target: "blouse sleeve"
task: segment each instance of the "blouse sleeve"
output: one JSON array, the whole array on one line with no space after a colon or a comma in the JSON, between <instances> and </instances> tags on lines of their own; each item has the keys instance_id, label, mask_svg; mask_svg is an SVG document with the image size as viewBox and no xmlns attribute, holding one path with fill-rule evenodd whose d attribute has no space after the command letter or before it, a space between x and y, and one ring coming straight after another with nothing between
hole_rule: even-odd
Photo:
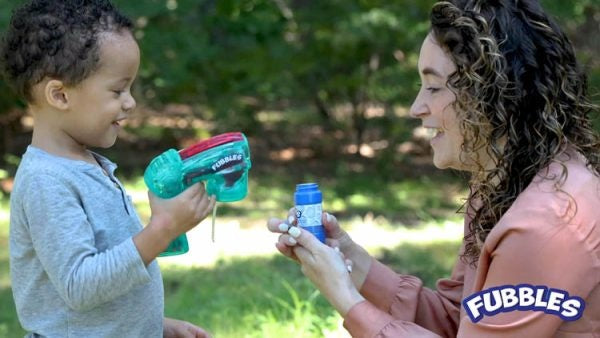
<instances>
[{"instance_id":1,"label":"blouse sleeve","mask_svg":"<svg viewBox=\"0 0 600 338\"><path fill-rule=\"evenodd\" d=\"M460 303L462 295L464 275L464 266L462 261L458 261L450 278L438 281L436 290L427 289L417 277L397 274L381 263L374 260L361 291L366 300L354 306L345 317L344 325L353 337L455 337L458 330Z\"/></svg>"}]
</instances>

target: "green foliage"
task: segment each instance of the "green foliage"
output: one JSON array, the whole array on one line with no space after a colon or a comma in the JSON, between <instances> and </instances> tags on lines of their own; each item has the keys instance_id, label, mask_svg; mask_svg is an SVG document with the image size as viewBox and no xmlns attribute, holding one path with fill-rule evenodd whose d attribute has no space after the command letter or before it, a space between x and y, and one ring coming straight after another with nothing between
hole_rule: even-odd
<instances>
[{"instance_id":1,"label":"green foliage","mask_svg":"<svg viewBox=\"0 0 600 338\"><path fill-rule=\"evenodd\" d=\"M410 85L416 80L415 59L420 43L428 29L428 12L434 0L420 1L399 0L391 1L363 0L310 2L283 0L152 0L138 1L114 0L115 4L136 21L136 31L143 53L137 91L142 100L155 105L171 102L185 102L212 108L199 110L198 115L209 118L232 118L228 114L239 109L250 109L247 114L285 100L301 105L310 104L319 97L331 105L342 102L362 102L408 103L415 91ZM570 33L575 34L591 15L598 12L599 0L566 1L546 0L542 2L550 12L555 14ZM0 3L0 25L6 26L12 9L21 1L6 0ZM15 103L3 95L0 99L1 108Z\"/></svg>"},{"instance_id":2,"label":"green foliage","mask_svg":"<svg viewBox=\"0 0 600 338\"><path fill-rule=\"evenodd\" d=\"M364 141L368 130L375 127L387 136L398 121L390 110L395 105L408 106L416 93L416 62L420 44L428 29L428 14L434 0L418 1L344 0L323 1L275 0L151 0L138 1L114 0L115 4L136 22L135 32L142 50L142 62L134 93L141 104L160 109L164 105L173 102L191 104L195 117L214 122L213 132L241 130L250 135L259 135L265 127L257 117L261 111L286 109L313 116L326 127L343 131L346 137L357 143ZM598 46L592 37L598 34L599 0L566 1L558 0L542 0L543 5L554 14L574 41L581 59L589 69L592 93L597 93L600 88L600 67L593 57L598 53ZM0 115L21 104L0 80ZM368 104L384 106L389 123L379 126L365 115ZM6 27L11 10L21 1L5 0L0 3L0 27ZM339 114L339 106L349 106L349 112Z\"/></svg>"},{"instance_id":3,"label":"green foliage","mask_svg":"<svg viewBox=\"0 0 600 338\"><path fill-rule=\"evenodd\" d=\"M183 102L195 105L198 117L219 121L218 125L226 129L238 128L250 133L261 129L255 116L258 111L278 106L310 106L321 113L326 123L333 123L330 110L339 104L352 103L361 115L367 102L406 103L415 93L411 84L416 80L414 56L427 29L427 11L432 1L420 2L416 5L410 1L381 2L377 1L329 1L313 2L309 5L302 2L257 0L251 1L206 1L185 0L173 2L178 6L162 7L155 2L141 2L115 1L119 6L137 20L137 35L144 53L138 90L143 100L153 105L169 102ZM353 128L339 121L341 127Z\"/></svg>"}]
</instances>

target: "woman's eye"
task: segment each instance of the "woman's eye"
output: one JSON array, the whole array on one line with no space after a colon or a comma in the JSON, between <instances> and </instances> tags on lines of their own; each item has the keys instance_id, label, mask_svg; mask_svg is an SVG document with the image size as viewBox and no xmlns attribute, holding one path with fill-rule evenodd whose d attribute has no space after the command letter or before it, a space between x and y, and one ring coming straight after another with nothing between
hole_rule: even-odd
<instances>
[{"instance_id":1,"label":"woman's eye","mask_svg":"<svg viewBox=\"0 0 600 338\"><path fill-rule=\"evenodd\" d=\"M121 95L123 91L121 90L113 90L112 92L119 96Z\"/></svg>"},{"instance_id":2,"label":"woman's eye","mask_svg":"<svg viewBox=\"0 0 600 338\"><path fill-rule=\"evenodd\" d=\"M438 92L440 89L441 88L433 87L429 87L427 88L426 88L429 92L433 94L434 93Z\"/></svg>"}]
</instances>

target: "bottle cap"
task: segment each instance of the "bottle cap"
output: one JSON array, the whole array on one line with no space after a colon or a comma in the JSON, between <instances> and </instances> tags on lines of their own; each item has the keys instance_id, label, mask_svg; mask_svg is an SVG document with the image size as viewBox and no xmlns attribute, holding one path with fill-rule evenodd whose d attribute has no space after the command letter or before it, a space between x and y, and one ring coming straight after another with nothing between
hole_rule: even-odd
<instances>
[{"instance_id":1,"label":"bottle cap","mask_svg":"<svg viewBox=\"0 0 600 338\"><path fill-rule=\"evenodd\" d=\"M296 205L317 204L322 202L322 194L319 188L317 183L303 183L301 184L297 184L295 193L294 194L294 200Z\"/></svg>"}]
</instances>

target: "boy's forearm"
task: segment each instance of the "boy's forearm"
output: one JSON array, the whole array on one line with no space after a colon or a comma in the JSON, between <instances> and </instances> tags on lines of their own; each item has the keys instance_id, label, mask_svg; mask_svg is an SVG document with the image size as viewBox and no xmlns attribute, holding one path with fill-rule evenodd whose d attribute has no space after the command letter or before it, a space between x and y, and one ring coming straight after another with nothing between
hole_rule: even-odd
<instances>
[{"instance_id":1,"label":"boy's forearm","mask_svg":"<svg viewBox=\"0 0 600 338\"><path fill-rule=\"evenodd\" d=\"M167 227L159 221L153 220L151 219L150 223L139 233L133 237L133 241L143 261L146 266L168 247L169 243L177 236L170 232Z\"/></svg>"}]
</instances>

